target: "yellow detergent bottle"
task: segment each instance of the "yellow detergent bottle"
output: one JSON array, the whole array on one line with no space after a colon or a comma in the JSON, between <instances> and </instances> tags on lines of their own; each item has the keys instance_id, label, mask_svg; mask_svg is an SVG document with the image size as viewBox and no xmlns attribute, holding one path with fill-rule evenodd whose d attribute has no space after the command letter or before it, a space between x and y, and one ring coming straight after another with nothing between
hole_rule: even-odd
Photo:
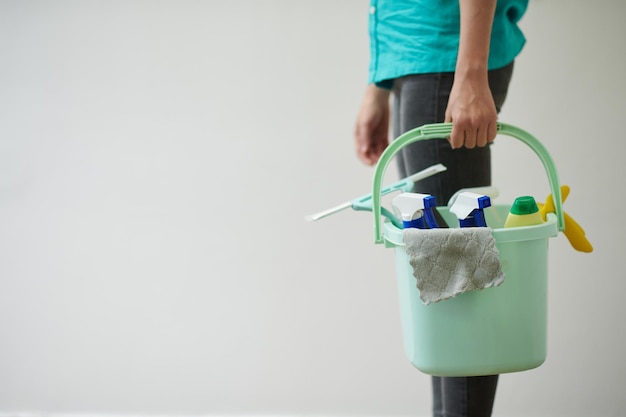
<instances>
[{"instance_id":1,"label":"yellow detergent bottle","mask_svg":"<svg viewBox=\"0 0 626 417\"><path fill-rule=\"evenodd\" d=\"M511 208L504 225L504 228L536 225L541 224L544 222L535 200L532 196L523 196L516 198Z\"/></svg>"}]
</instances>

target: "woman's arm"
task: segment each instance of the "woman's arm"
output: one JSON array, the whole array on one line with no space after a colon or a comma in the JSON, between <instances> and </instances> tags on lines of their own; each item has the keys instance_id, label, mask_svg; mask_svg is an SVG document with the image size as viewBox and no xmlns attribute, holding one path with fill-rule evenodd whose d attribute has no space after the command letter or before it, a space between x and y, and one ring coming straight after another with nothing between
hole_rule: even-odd
<instances>
[{"instance_id":1,"label":"woman's arm","mask_svg":"<svg viewBox=\"0 0 626 417\"><path fill-rule=\"evenodd\" d=\"M455 73L455 79L450 95L445 117L445 121L454 123L449 141L453 148L483 146L495 139L496 133L497 112L489 87L487 73L491 31L495 12L496 0L459 0L461 17L460 28L460 42Z\"/></svg>"}]
</instances>

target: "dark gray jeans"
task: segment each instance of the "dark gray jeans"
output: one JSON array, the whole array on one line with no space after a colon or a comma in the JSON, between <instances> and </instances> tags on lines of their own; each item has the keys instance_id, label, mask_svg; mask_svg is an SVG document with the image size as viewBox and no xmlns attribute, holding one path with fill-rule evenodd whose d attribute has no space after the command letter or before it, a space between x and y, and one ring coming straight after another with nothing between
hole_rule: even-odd
<instances>
[{"instance_id":1,"label":"dark gray jeans","mask_svg":"<svg viewBox=\"0 0 626 417\"><path fill-rule=\"evenodd\" d=\"M462 148L453 150L445 139L416 142L401 150L397 157L397 163L401 179L436 163L443 163L448 170L415 184L415 191L436 196L437 205L446 205L450 197L461 188L491 185L491 159L490 146L471 149ZM395 137L424 124L443 122L455 73L435 73L429 74L411 75L394 80L393 117L392 123ZM433 416L438 417L491 417L498 379L498 375L475 377L432 377L433 393ZM513 62L505 67L489 72L489 84L498 112L505 101L513 69Z\"/></svg>"}]
</instances>

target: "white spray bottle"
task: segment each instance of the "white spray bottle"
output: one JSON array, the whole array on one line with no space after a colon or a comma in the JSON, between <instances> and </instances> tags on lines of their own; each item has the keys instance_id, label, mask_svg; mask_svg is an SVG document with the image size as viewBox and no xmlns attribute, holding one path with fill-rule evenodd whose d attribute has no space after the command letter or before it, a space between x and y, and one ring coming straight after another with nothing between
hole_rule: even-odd
<instances>
[{"instance_id":1,"label":"white spray bottle","mask_svg":"<svg viewBox=\"0 0 626 417\"><path fill-rule=\"evenodd\" d=\"M402 220L403 228L418 228L422 229L435 228L439 227L434 216L433 210L436 206L436 200L434 196L425 194L405 192L395 197L392 201L392 205L396 211L400 216Z\"/></svg>"},{"instance_id":2,"label":"white spray bottle","mask_svg":"<svg viewBox=\"0 0 626 417\"><path fill-rule=\"evenodd\" d=\"M459 221L459 227L487 227L484 215L483 209L491 206L491 201L489 196L479 194L471 192L460 192L450 210L451 213L455 214Z\"/></svg>"}]
</instances>

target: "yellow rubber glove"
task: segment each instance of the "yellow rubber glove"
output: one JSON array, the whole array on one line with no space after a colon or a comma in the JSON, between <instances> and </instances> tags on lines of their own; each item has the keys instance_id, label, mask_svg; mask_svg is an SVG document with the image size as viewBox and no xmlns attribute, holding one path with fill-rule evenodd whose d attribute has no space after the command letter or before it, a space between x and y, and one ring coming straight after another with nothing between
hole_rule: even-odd
<instances>
[{"instance_id":1,"label":"yellow rubber glove","mask_svg":"<svg viewBox=\"0 0 626 417\"><path fill-rule=\"evenodd\" d=\"M593 252L593 247L586 237L583 229L574 219L565 212L564 213L564 218L565 228L564 233L570 243L575 250L587 253ZM547 198L545 204L538 204L542 218L546 220L547 213L555 213L555 208L552 195L551 193ZM562 202L564 203L570 191L569 185L561 185Z\"/></svg>"}]
</instances>

